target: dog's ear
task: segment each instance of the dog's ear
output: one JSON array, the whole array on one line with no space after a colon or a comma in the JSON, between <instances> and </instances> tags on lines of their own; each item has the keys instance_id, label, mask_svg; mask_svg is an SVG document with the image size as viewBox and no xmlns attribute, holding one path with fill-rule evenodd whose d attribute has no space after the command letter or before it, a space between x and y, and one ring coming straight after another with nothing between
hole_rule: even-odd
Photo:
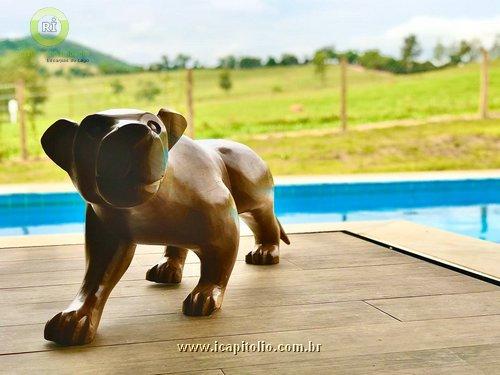
<instances>
[{"instance_id":1,"label":"dog's ear","mask_svg":"<svg viewBox=\"0 0 500 375\"><path fill-rule=\"evenodd\" d=\"M168 137L168 147L170 150L183 134L187 126L187 122L185 118L179 113L169 109L161 108L157 115L165 125Z\"/></svg>"},{"instance_id":2,"label":"dog's ear","mask_svg":"<svg viewBox=\"0 0 500 375\"><path fill-rule=\"evenodd\" d=\"M50 126L44 133L41 139L42 148L50 159L52 159L56 164L67 172L69 172L71 168L73 156L73 141L78 128L78 124L72 121L65 119L60 119Z\"/></svg>"}]
</instances>

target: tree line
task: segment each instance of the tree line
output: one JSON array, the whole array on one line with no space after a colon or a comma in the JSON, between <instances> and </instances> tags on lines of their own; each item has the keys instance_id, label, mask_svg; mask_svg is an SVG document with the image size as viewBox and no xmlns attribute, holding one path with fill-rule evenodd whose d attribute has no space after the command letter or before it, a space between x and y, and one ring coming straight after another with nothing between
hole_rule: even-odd
<instances>
[{"instance_id":1,"label":"tree line","mask_svg":"<svg viewBox=\"0 0 500 375\"><path fill-rule=\"evenodd\" d=\"M481 44L478 40L462 40L458 42L446 45L438 41L433 50L432 59L421 60L422 48L415 34L407 36L401 43L399 56L384 55L379 49L370 49L362 51L353 49L347 50L339 50L332 46L326 46L318 49L308 56L300 57L290 52L275 56L262 57L247 55L240 56L230 55L219 58L215 67L224 70L261 68L269 67L313 64L318 75L324 79L326 65L336 64L343 57L351 64L356 64L364 68L391 72L397 74L405 74L429 71L473 61L478 58ZM185 53L180 53L172 57L165 55L161 56L160 60L145 66L130 66L117 60L100 58L94 62L92 56L101 56L98 52L89 49L89 59L95 63L79 64L60 68L50 73L44 65L38 69L38 74L45 76L49 75L70 77L84 77L99 74L122 74L143 71L166 71L184 69L188 67L196 69L209 67L205 66L191 56ZM490 53L493 59L500 56L500 34L498 34ZM28 46L23 52L37 54L42 53ZM68 55L73 50L62 50ZM53 51L53 57L57 57L57 51ZM13 51L3 55L8 56Z\"/></svg>"},{"instance_id":2,"label":"tree line","mask_svg":"<svg viewBox=\"0 0 500 375\"><path fill-rule=\"evenodd\" d=\"M303 65L311 63L315 65L316 71L321 75L324 70L322 66L337 63L340 58L344 58L351 64L356 64L371 69L386 71L398 74L405 74L423 72L474 61L479 55L481 44L478 40L462 40L457 43L446 45L438 41L433 51L433 59L421 60L422 48L415 34L411 34L403 39L400 49L400 55L396 57L385 55L377 49L372 49L361 51L353 49L341 51L332 46L325 46L315 51L312 55L300 58L292 53L283 53L280 57L270 56L264 59L256 56L245 55L241 56L230 55L219 58L216 68L225 69L248 69L266 67ZM145 69L153 71L184 69L189 66L193 68L205 68L197 60L193 60L191 56L182 53L171 59L166 55L161 56L161 61L150 65ZM500 57L500 34L495 37L495 42L490 52L493 58Z\"/></svg>"}]
</instances>

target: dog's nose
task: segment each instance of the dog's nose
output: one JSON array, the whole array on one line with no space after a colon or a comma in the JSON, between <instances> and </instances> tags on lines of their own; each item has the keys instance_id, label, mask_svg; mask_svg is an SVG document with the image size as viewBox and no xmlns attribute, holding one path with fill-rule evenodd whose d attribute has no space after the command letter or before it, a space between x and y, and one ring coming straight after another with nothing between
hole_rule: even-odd
<instances>
[{"instance_id":1,"label":"dog's nose","mask_svg":"<svg viewBox=\"0 0 500 375\"><path fill-rule=\"evenodd\" d=\"M97 176L114 179L124 178L132 169L134 162L133 158L140 158L138 151L141 147L142 143L147 142L147 138L152 138L151 131L148 126L141 124L127 124L112 132L105 136L102 141L100 146L97 167Z\"/></svg>"},{"instance_id":2,"label":"dog's nose","mask_svg":"<svg viewBox=\"0 0 500 375\"><path fill-rule=\"evenodd\" d=\"M146 137L151 135L151 129L147 125L140 123L133 123L124 125L119 128L114 132L114 137L118 136L124 143L135 145Z\"/></svg>"}]
</instances>

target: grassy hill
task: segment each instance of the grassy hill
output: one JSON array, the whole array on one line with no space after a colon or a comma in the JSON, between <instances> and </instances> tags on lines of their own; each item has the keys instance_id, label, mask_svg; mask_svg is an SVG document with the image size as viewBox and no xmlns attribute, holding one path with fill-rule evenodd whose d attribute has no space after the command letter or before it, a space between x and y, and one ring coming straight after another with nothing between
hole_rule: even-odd
<instances>
[{"instance_id":1,"label":"grassy hill","mask_svg":"<svg viewBox=\"0 0 500 375\"><path fill-rule=\"evenodd\" d=\"M12 51L34 50L41 55L45 55L49 54L53 57L64 56L75 56L77 57L84 56L89 59L89 64L98 67L106 66L115 68L116 71L129 72L137 71L138 67L109 55L75 42L67 40L64 41L56 47L47 48L40 45L29 36L24 38L14 39L4 39L0 40L0 59L2 54Z\"/></svg>"}]
</instances>

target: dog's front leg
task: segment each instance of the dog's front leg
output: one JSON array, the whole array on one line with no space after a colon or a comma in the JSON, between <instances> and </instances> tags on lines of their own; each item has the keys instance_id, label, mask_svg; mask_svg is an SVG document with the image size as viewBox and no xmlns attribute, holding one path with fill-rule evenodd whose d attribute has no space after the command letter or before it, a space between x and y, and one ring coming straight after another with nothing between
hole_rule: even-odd
<instances>
[{"instance_id":1,"label":"dog's front leg","mask_svg":"<svg viewBox=\"0 0 500 375\"><path fill-rule=\"evenodd\" d=\"M85 241L86 255L86 273L81 288L73 301L66 310L59 313L46 323L44 335L46 339L64 345L81 345L91 342L95 335L105 303L113 288L127 269L133 257L136 245L129 241L118 238L103 225L89 204L86 215Z\"/></svg>"}]
</instances>

